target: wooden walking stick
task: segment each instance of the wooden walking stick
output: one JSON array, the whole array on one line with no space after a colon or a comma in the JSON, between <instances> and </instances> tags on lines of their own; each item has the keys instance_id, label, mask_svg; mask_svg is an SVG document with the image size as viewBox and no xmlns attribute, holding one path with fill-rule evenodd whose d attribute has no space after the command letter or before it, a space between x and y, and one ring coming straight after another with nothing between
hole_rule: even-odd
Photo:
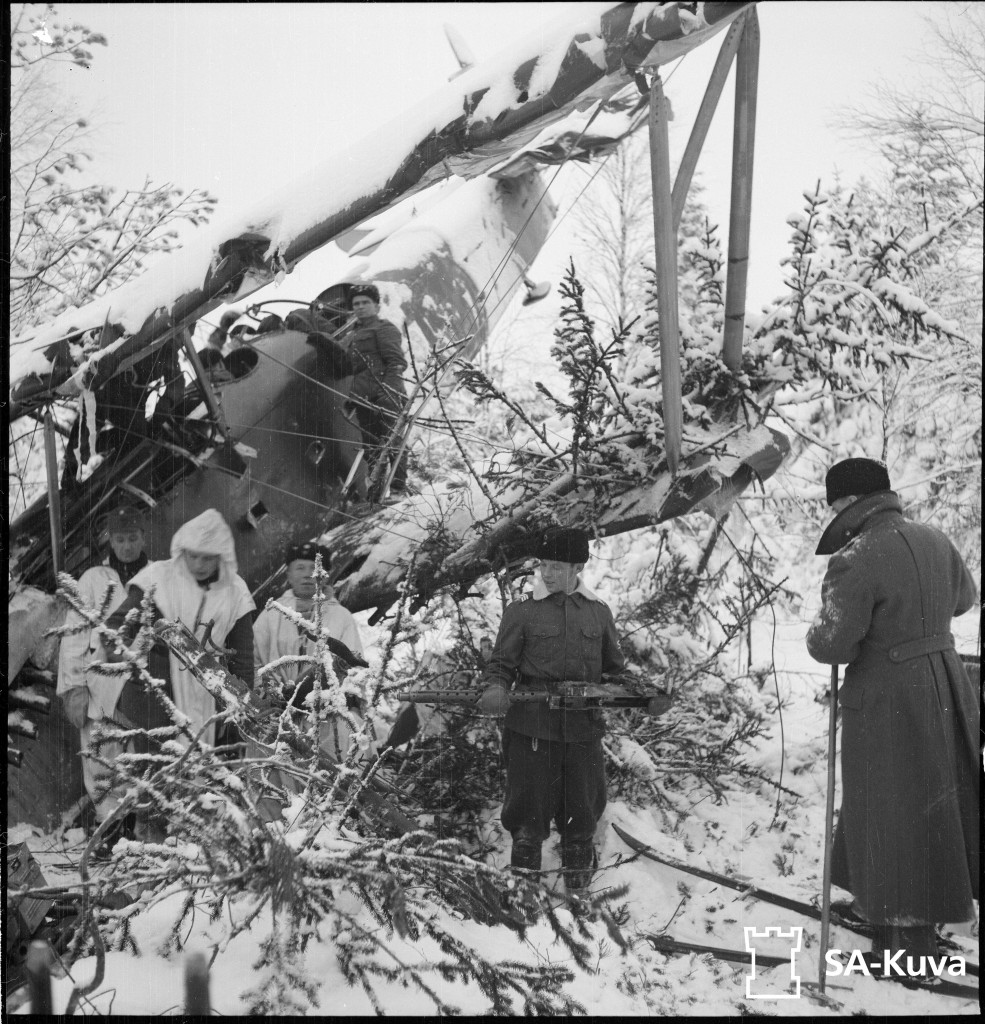
<instances>
[{"instance_id":1,"label":"wooden walking stick","mask_svg":"<svg viewBox=\"0 0 985 1024\"><path fill-rule=\"evenodd\" d=\"M824 994L826 971L826 954L828 947L831 910L831 867L832 857L836 762L836 740L839 670L837 663L831 667L828 751L828 765L822 897L821 934L820 938L818 987L820 992Z\"/></svg>"}]
</instances>

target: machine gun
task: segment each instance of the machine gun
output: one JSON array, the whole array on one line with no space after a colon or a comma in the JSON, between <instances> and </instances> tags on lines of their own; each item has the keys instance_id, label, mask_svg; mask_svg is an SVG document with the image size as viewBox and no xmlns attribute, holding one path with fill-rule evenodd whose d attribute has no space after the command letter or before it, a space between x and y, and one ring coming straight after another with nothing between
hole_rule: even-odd
<instances>
[{"instance_id":1,"label":"machine gun","mask_svg":"<svg viewBox=\"0 0 985 1024\"><path fill-rule=\"evenodd\" d=\"M546 703L549 709L571 711L610 708L647 707L652 697L666 697L669 708L672 698L655 690L648 692L619 684L600 684L571 681L562 681L555 684L553 691L520 689L509 691L510 702ZM449 688L445 689L422 689L394 694L401 699L414 703L441 705L448 704L475 705L482 693L482 688Z\"/></svg>"}]
</instances>

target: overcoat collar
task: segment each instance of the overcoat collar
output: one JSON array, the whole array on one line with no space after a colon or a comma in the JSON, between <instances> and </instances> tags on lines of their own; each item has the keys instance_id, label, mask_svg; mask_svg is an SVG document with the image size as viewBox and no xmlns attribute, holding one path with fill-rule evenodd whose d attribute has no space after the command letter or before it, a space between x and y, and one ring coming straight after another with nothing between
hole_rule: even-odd
<instances>
[{"instance_id":1,"label":"overcoat collar","mask_svg":"<svg viewBox=\"0 0 985 1024\"><path fill-rule=\"evenodd\" d=\"M881 491L862 497L841 511L829 524L823 533L815 553L819 555L831 555L842 549L846 544L861 532L867 522L875 515L882 512L902 513L902 506L898 495L892 491Z\"/></svg>"}]
</instances>

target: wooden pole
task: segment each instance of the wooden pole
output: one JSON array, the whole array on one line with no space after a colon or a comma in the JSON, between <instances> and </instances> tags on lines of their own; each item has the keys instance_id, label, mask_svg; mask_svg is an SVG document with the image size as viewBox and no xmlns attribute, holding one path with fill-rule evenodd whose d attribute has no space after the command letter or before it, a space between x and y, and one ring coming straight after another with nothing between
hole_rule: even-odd
<instances>
[{"instance_id":1,"label":"wooden pole","mask_svg":"<svg viewBox=\"0 0 985 1024\"><path fill-rule=\"evenodd\" d=\"M680 459L682 438L682 410L678 310L677 254L677 235L672 212L668 127L670 112L659 75L654 73L650 88L649 131L655 248L656 273L665 451L668 466L673 477L677 476Z\"/></svg>"},{"instance_id":2,"label":"wooden pole","mask_svg":"<svg viewBox=\"0 0 985 1024\"><path fill-rule=\"evenodd\" d=\"M43 428L46 463L49 519L54 571L56 575L64 569L64 560L57 455L55 440L55 425L50 408L44 414Z\"/></svg>"},{"instance_id":3,"label":"wooden pole","mask_svg":"<svg viewBox=\"0 0 985 1024\"><path fill-rule=\"evenodd\" d=\"M30 995L30 1011L32 1015L41 1015L50 1016L52 1012L52 991L50 971L52 956L48 943L35 939L29 945L25 965Z\"/></svg>"},{"instance_id":4,"label":"wooden pole","mask_svg":"<svg viewBox=\"0 0 985 1024\"><path fill-rule=\"evenodd\" d=\"M828 751L828 767L825 824L822 894L821 926L818 985L820 992L824 994L826 975L826 964L825 955L828 949L831 905L831 883L836 764L836 739L838 696L838 678L839 668L837 664L831 667Z\"/></svg>"},{"instance_id":5,"label":"wooden pole","mask_svg":"<svg viewBox=\"0 0 985 1024\"><path fill-rule=\"evenodd\" d=\"M719 52L677 173L672 195L673 220L675 232L679 229L681 219L687 196L695 169L742 35L744 18L739 18L730 28Z\"/></svg>"},{"instance_id":6,"label":"wooden pole","mask_svg":"<svg viewBox=\"0 0 985 1024\"><path fill-rule=\"evenodd\" d=\"M745 17L737 54L735 96L735 117L733 139L732 177L723 352L723 361L734 373L740 369L744 326L748 268L759 51L759 30L757 13L754 7Z\"/></svg>"}]
</instances>

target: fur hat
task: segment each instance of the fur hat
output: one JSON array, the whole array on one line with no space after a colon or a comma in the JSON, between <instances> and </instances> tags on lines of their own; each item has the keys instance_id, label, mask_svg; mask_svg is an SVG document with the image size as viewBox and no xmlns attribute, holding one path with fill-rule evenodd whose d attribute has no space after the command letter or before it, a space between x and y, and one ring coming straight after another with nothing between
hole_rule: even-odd
<instances>
[{"instance_id":1,"label":"fur hat","mask_svg":"<svg viewBox=\"0 0 985 1024\"><path fill-rule=\"evenodd\" d=\"M887 468L884 463L866 458L848 458L837 463L829 469L825 479L827 502L829 506L839 499L848 495L863 496L871 493L890 490L891 486Z\"/></svg>"},{"instance_id":2,"label":"fur hat","mask_svg":"<svg viewBox=\"0 0 985 1024\"><path fill-rule=\"evenodd\" d=\"M305 542L292 545L285 551L285 565L289 565L295 561L302 560L314 562L317 555L321 555L322 561L322 568L327 570L331 561L331 552L327 547L311 542Z\"/></svg>"},{"instance_id":3,"label":"fur hat","mask_svg":"<svg viewBox=\"0 0 985 1024\"><path fill-rule=\"evenodd\" d=\"M380 296L379 289L374 285L370 283L358 284L354 286L350 292L349 297L350 304L357 296L364 296L369 298L378 305L380 302Z\"/></svg>"},{"instance_id":4,"label":"fur hat","mask_svg":"<svg viewBox=\"0 0 985 1024\"><path fill-rule=\"evenodd\" d=\"M545 532L538 547L537 556L542 560L581 564L586 563L590 557L589 546L589 537L586 531L574 528L552 528Z\"/></svg>"},{"instance_id":5,"label":"fur hat","mask_svg":"<svg viewBox=\"0 0 985 1024\"><path fill-rule=\"evenodd\" d=\"M107 533L122 533L137 530L143 531L145 527L143 516L140 510L127 506L120 506L109 512L105 520L104 528Z\"/></svg>"}]
</instances>

